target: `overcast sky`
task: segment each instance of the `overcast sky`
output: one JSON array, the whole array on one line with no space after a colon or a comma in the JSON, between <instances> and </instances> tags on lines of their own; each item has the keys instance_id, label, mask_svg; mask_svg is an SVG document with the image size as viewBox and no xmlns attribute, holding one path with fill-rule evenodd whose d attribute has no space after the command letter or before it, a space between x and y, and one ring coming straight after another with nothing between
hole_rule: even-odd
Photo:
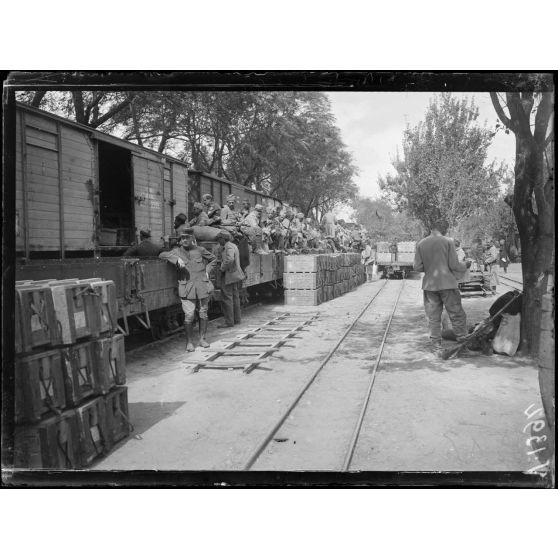
<instances>
[{"instance_id":1,"label":"overcast sky","mask_svg":"<svg viewBox=\"0 0 558 558\"><path fill-rule=\"evenodd\" d=\"M409 92L329 92L333 112L336 116L343 140L353 155L360 172L355 181L360 190L361 195L374 198L381 196L377 180L378 174L384 175L388 172L394 172L391 162L399 145L401 153L401 144L404 130L407 122L413 125L424 119L429 100L435 93ZM515 148L515 136L511 133L507 136L503 131L499 131L494 138L488 154L490 159L505 160L513 167ZM494 129L497 118L488 93L454 93L458 98L473 96L480 112L478 121L482 123L486 120L489 128Z\"/></svg>"}]
</instances>

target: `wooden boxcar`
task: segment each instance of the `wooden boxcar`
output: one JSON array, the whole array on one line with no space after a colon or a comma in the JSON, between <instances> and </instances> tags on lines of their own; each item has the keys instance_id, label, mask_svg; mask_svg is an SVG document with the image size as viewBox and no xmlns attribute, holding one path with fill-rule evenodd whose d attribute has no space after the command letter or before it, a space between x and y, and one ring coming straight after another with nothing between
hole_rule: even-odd
<instances>
[{"instance_id":1,"label":"wooden boxcar","mask_svg":"<svg viewBox=\"0 0 558 558\"><path fill-rule=\"evenodd\" d=\"M137 231L142 226L150 227L154 241L172 233L174 217L179 213L191 214L190 207L206 193L211 193L217 203L224 205L227 195L234 193L240 201L248 199L253 205L257 203L279 205L279 200L216 176L192 170L181 160L161 154L46 112L18 103L16 120L16 279L52 279L102 277L116 282L122 331L128 333L128 317L135 316L144 327L151 327L154 318L158 321L168 319L168 310L179 311L175 270L158 258L126 259L121 257L126 248L137 241ZM262 269L259 282L269 282L270 274ZM280 279L283 270L278 270L271 279Z\"/></svg>"}]
</instances>

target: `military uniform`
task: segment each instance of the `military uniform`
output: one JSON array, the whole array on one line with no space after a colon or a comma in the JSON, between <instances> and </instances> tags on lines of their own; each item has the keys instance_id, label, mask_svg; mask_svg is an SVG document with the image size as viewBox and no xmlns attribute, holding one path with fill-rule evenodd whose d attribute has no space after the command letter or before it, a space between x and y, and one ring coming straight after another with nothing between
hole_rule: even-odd
<instances>
[{"instance_id":1,"label":"military uniform","mask_svg":"<svg viewBox=\"0 0 558 558\"><path fill-rule=\"evenodd\" d=\"M213 286L209 279L208 274L214 265L215 256L203 247L196 246L188 251L182 247L177 247L170 251L161 253L159 257L178 267L179 278L178 283L178 293L182 303L182 308L185 315L185 323L189 324L193 323L197 301L199 305L199 312L200 320L207 320L208 299L209 295L213 290Z\"/></svg>"},{"instance_id":2,"label":"military uniform","mask_svg":"<svg viewBox=\"0 0 558 558\"><path fill-rule=\"evenodd\" d=\"M162 246L158 245L148 238L141 241L138 245L130 247L123 255L125 257L147 257L156 256L162 251Z\"/></svg>"},{"instance_id":3,"label":"military uniform","mask_svg":"<svg viewBox=\"0 0 558 558\"><path fill-rule=\"evenodd\" d=\"M221 280L222 306L225 319L225 324L229 327L240 323L241 317L239 291L242 281L245 277L240 265L240 259L238 247L228 240L224 246L218 246L216 249L217 260L220 262Z\"/></svg>"}]
</instances>

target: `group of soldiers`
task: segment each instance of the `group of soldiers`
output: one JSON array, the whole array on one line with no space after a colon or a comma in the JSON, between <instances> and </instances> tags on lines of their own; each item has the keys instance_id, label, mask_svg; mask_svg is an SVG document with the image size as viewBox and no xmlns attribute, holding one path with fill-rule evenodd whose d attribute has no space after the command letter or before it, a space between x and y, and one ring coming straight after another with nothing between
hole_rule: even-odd
<instances>
[{"instance_id":1,"label":"group of soldiers","mask_svg":"<svg viewBox=\"0 0 558 558\"><path fill-rule=\"evenodd\" d=\"M233 241L238 243L244 236L255 253L264 254L274 251L289 253L335 252L344 251L360 251L367 238L367 233L364 227L354 224L347 224L341 220L337 221L333 213L329 212L324 215L321 224L311 217L307 217L295 207L284 204L277 206L270 205L266 208L258 203L253 208L248 200L243 200L241 209L237 209L237 197L232 194L228 196L224 207L220 207L210 194L205 194L200 202L193 203L193 218L188 221L184 214L179 214L175 220L175 230L178 236L185 227L211 227L223 229L231 234Z\"/></svg>"},{"instance_id":2,"label":"group of soldiers","mask_svg":"<svg viewBox=\"0 0 558 558\"><path fill-rule=\"evenodd\" d=\"M208 318L209 298L216 280L221 292L224 323L218 327L233 327L241 322L240 289L245 276L244 270L249 262L249 249L258 254L264 254L274 251L289 253L301 253L359 251L369 242L365 228L337 220L332 212L325 213L321 224L285 204L278 207L270 206L266 209L258 203L253 208L246 199L239 211L236 207L236 196L228 195L226 206L220 207L209 194L205 194L201 203L197 202L193 206L193 217L188 220L187 216L181 213L176 216L174 223L175 234L173 239L164 238L164 248L153 241L149 230L145 228L140 229L140 243L126 250L125 257L158 256L176 268L178 277L178 292L184 314L184 326L187 351L194 351L193 332L196 310L199 320L199 346L210 347L206 337ZM196 241L212 239L218 244L211 253Z\"/></svg>"}]
</instances>

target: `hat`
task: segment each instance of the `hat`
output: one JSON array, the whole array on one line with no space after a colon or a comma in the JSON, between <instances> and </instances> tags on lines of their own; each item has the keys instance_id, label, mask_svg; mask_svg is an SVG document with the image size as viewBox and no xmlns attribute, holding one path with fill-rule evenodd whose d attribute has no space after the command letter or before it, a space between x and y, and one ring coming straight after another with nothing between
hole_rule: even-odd
<instances>
[{"instance_id":1,"label":"hat","mask_svg":"<svg viewBox=\"0 0 558 558\"><path fill-rule=\"evenodd\" d=\"M222 238L226 240L231 240L231 236L230 233L224 230L223 230L218 233L216 238L218 239Z\"/></svg>"},{"instance_id":2,"label":"hat","mask_svg":"<svg viewBox=\"0 0 558 558\"><path fill-rule=\"evenodd\" d=\"M193 228L184 228L180 234L180 238L189 237L193 236L193 232L194 232Z\"/></svg>"},{"instance_id":3,"label":"hat","mask_svg":"<svg viewBox=\"0 0 558 558\"><path fill-rule=\"evenodd\" d=\"M207 193L202 196L202 200L213 199L213 196L211 194Z\"/></svg>"},{"instance_id":4,"label":"hat","mask_svg":"<svg viewBox=\"0 0 558 558\"><path fill-rule=\"evenodd\" d=\"M300 218L304 218L304 214L302 212L298 212L300 213L297 213L297 217Z\"/></svg>"},{"instance_id":5,"label":"hat","mask_svg":"<svg viewBox=\"0 0 558 558\"><path fill-rule=\"evenodd\" d=\"M143 225L139 227L139 233L145 235L145 236L149 236L151 235L151 231L148 225Z\"/></svg>"},{"instance_id":6,"label":"hat","mask_svg":"<svg viewBox=\"0 0 558 558\"><path fill-rule=\"evenodd\" d=\"M263 211L264 208L263 207L261 204L256 204L254 207L255 210L259 211Z\"/></svg>"},{"instance_id":7,"label":"hat","mask_svg":"<svg viewBox=\"0 0 558 558\"><path fill-rule=\"evenodd\" d=\"M195 202L193 205L193 209L203 210L203 205L199 202Z\"/></svg>"},{"instance_id":8,"label":"hat","mask_svg":"<svg viewBox=\"0 0 558 558\"><path fill-rule=\"evenodd\" d=\"M232 201L236 201L236 196L233 194L229 194L231 195L228 195L226 199L227 199L227 202Z\"/></svg>"}]
</instances>

